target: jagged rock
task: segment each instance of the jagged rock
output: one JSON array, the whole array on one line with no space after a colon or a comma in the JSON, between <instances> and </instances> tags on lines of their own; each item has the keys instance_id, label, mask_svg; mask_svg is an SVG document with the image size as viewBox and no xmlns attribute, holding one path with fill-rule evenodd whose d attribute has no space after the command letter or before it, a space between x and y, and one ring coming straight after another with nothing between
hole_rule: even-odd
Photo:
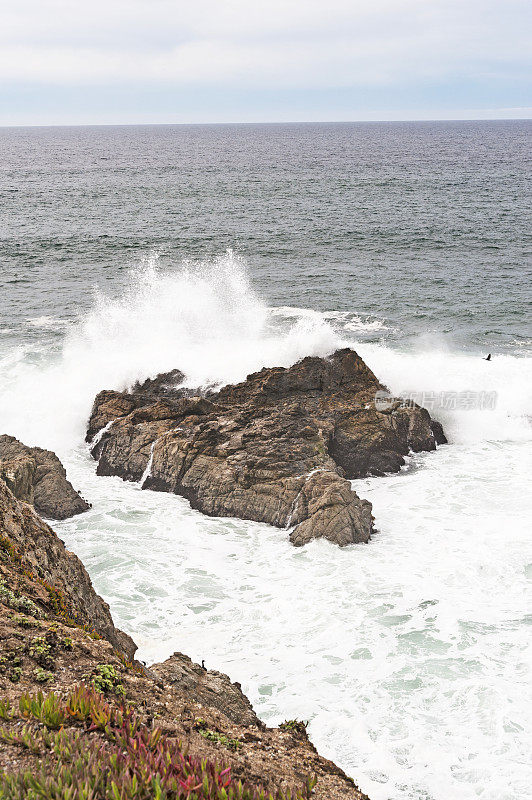
<instances>
[{"instance_id":1,"label":"jagged rock","mask_svg":"<svg viewBox=\"0 0 532 800\"><path fill-rule=\"evenodd\" d=\"M143 488L173 492L188 498L192 506L207 514L256 520L292 530L289 538L297 546L322 536L342 546L355 542L367 542L372 532L373 519L369 502L360 499L350 486L349 479L398 471L409 451L434 450L444 432L425 409L415 405L404 408L399 401L375 405L375 394L386 390L356 352L344 348L328 358L307 357L290 368L267 368L251 375L244 382L200 395L176 386L176 372L134 387L129 393L103 391L96 397L89 423L88 439L97 435L91 452L98 461L98 475L120 475L124 480L143 481Z\"/></svg>"},{"instance_id":2,"label":"jagged rock","mask_svg":"<svg viewBox=\"0 0 532 800\"><path fill-rule=\"evenodd\" d=\"M449 443L444 433L441 423L435 420L431 420L431 428L437 445L441 445Z\"/></svg>"},{"instance_id":3,"label":"jagged rock","mask_svg":"<svg viewBox=\"0 0 532 800\"><path fill-rule=\"evenodd\" d=\"M92 442L97 434L116 419L127 415L137 408L142 405L147 406L156 402L159 398L176 399L186 395L189 390L176 388L184 379L183 373L177 369L159 375L152 379L148 379L142 383L136 383L132 390L132 394L110 390L104 390L98 394L99 401L98 406L94 405L90 420L86 438L86 442Z\"/></svg>"},{"instance_id":4,"label":"jagged rock","mask_svg":"<svg viewBox=\"0 0 532 800\"><path fill-rule=\"evenodd\" d=\"M39 513L48 518L61 520L86 511L90 506L74 489L66 477L66 472L60 460L53 452L37 447L28 447L12 436L0 435L0 476L7 484L17 498L32 504Z\"/></svg>"},{"instance_id":5,"label":"jagged rock","mask_svg":"<svg viewBox=\"0 0 532 800\"><path fill-rule=\"evenodd\" d=\"M68 615L74 615L75 622L85 624L105 638L115 647L131 658L137 648L130 637L114 626L107 603L95 592L88 574L79 558L67 549L62 541L48 525L41 519L30 505L17 499L4 481L0 479L0 529L4 542L15 547L24 567L33 571L44 600L61 605L60 592L68 605Z\"/></svg>"},{"instance_id":6,"label":"jagged rock","mask_svg":"<svg viewBox=\"0 0 532 800\"><path fill-rule=\"evenodd\" d=\"M34 483L36 464L35 460L28 456L21 455L17 457L0 461L0 478L4 480L15 496L20 499L31 504L34 504Z\"/></svg>"},{"instance_id":7,"label":"jagged rock","mask_svg":"<svg viewBox=\"0 0 532 800\"><path fill-rule=\"evenodd\" d=\"M141 397L146 401L152 401L162 396L182 396L183 389L179 389L179 385L184 381L185 376L178 368L165 373L161 373L154 378L149 378L141 383L137 382L132 389L137 397Z\"/></svg>"},{"instance_id":8,"label":"jagged rock","mask_svg":"<svg viewBox=\"0 0 532 800\"><path fill-rule=\"evenodd\" d=\"M295 503L291 523L296 525L290 535L290 541L297 546L305 545L314 538L323 537L342 546L355 542L367 542L370 536L373 518L371 511L371 504L365 500L355 501L348 480L338 480L334 473L318 471L307 478Z\"/></svg>"},{"instance_id":9,"label":"jagged rock","mask_svg":"<svg viewBox=\"0 0 532 800\"><path fill-rule=\"evenodd\" d=\"M157 680L179 691L187 693L194 697L197 701L208 707L217 709L237 725L263 727L247 697L243 694L240 684L231 682L230 678L223 673L213 670L208 670L195 663L186 655L177 652L163 662L150 667L149 673L154 675Z\"/></svg>"}]
</instances>

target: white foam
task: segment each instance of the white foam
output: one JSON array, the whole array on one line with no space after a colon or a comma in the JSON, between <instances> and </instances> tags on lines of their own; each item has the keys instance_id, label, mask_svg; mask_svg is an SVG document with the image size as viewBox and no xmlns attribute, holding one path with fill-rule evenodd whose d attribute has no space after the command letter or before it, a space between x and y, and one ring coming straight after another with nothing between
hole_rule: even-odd
<instances>
[{"instance_id":1,"label":"white foam","mask_svg":"<svg viewBox=\"0 0 532 800\"><path fill-rule=\"evenodd\" d=\"M526 570L532 559L526 525L530 510L523 467L526 443L513 443L502 448L493 443L454 446L412 457L409 470L389 478L356 481L357 491L373 502L379 531L368 545L340 549L321 541L299 550L288 545L287 532L243 521L207 518L191 510L184 499L147 491L141 492L117 479L88 476L82 458L68 467L76 482L95 503L92 511L56 526L68 545L82 557L116 617L142 647L139 656L151 663L179 649L240 681L261 717L273 724L288 718L311 719L310 734L319 749L349 772L373 800L442 800L453 796L465 800L526 800L532 777L526 765L530 719L523 701L528 685Z\"/></svg>"},{"instance_id":2,"label":"white foam","mask_svg":"<svg viewBox=\"0 0 532 800\"><path fill-rule=\"evenodd\" d=\"M30 327L53 331L60 331L66 329L66 322L53 316L44 315L39 317L29 318L28 317L27 322Z\"/></svg>"},{"instance_id":3,"label":"white foam","mask_svg":"<svg viewBox=\"0 0 532 800\"><path fill-rule=\"evenodd\" d=\"M142 488L147 480L151 475L151 472L153 464L154 450L157 443L160 439L157 439L152 442L150 449L149 457L146 466L139 482L140 488Z\"/></svg>"},{"instance_id":4,"label":"white foam","mask_svg":"<svg viewBox=\"0 0 532 800\"><path fill-rule=\"evenodd\" d=\"M114 423L115 420L111 420L96 433L90 442L90 448L92 449L95 445L99 443L103 437L110 429Z\"/></svg>"},{"instance_id":5,"label":"white foam","mask_svg":"<svg viewBox=\"0 0 532 800\"><path fill-rule=\"evenodd\" d=\"M350 311L331 311L319 312L315 310L289 306L271 307L269 310L272 316L287 319L312 319L316 320L321 319L334 324L339 323L338 327L344 332L372 332L388 330L390 326L380 319L373 318L369 315L363 315Z\"/></svg>"}]
</instances>

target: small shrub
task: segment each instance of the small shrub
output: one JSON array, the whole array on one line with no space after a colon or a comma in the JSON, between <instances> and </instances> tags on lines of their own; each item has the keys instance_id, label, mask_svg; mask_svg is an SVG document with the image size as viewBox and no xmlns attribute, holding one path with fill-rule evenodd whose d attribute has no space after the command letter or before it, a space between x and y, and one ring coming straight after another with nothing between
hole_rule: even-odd
<instances>
[{"instance_id":1,"label":"small shrub","mask_svg":"<svg viewBox=\"0 0 532 800\"><path fill-rule=\"evenodd\" d=\"M33 731L26 726L19 730L0 729L0 739L8 744L17 745L26 748L35 754L40 752L44 743L44 736L38 731Z\"/></svg>"},{"instance_id":2,"label":"small shrub","mask_svg":"<svg viewBox=\"0 0 532 800\"><path fill-rule=\"evenodd\" d=\"M0 658L0 670L4 671L11 666L21 666L22 660L20 655L15 649L10 651L6 651Z\"/></svg>"},{"instance_id":3,"label":"small shrub","mask_svg":"<svg viewBox=\"0 0 532 800\"><path fill-rule=\"evenodd\" d=\"M7 720L11 718L13 712L12 711L11 705L8 700L0 700L0 719Z\"/></svg>"},{"instance_id":4,"label":"small shrub","mask_svg":"<svg viewBox=\"0 0 532 800\"><path fill-rule=\"evenodd\" d=\"M17 683L20 679L22 675L22 670L20 666L15 666L8 671L7 676L12 683Z\"/></svg>"},{"instance_id":5,"label":"small shrub","mask_svg":"<svg viewBox=\"0 0 532 800\"><path fill-rule=\"evenodd\" d=\"M5 535L0 535L0 553L2 557L2 560L6 561L10 560L20 564L22 560L20 554L17 549L9 539Z\"/></svg>"},{"instance_id":6,"label":"small shrub","mask_svg":"<svg viewBox=\"0 0 532 800\"><path fill-rule=\"evenodd\" d=\"M14 622L19 626L25 628L30 628L35 626L36 622L23 615L19 615L14 617Z\"/></svg>"},{"instance_id":7,"label":"small shrub","mask_svg":"<svg viewBox=\"0 0 532 800\"><path fill-rule=\"evenodd\" d=\"M3 653L0 657L0 672L6 675L9 680L13 683L17 683L20 679L22 675L22 667L21 669L22 659L19 652L15 650L11 650Z\"/></svg>"},{"instance_id":8,"label":"small shrub","mask_svg":"<svg viewBox=\"0 0 532 800\"><path fill-rule=\"evenodd\" d=\"M37 636L32 641L29 648L29 654L42 668L49 668L54 666L54 660L52 654L52 646L46 636Z\"/></svg>"},{"instance_id":9,"label":"small shrub","mask_svg":"<svg viewBox=\"0 0 532 800\"><path fill-rule=\"evenodd\" d=\"M34 678L37 682L44 683L50 680L54 677L52 672L38 668L33 671Z\"/></svg>"},{"instance_id":10,"label":"small shrub","mask_svg":"<svg viewBox=\"0 0 532 800\"><path fill-rule=\"evenodd\" d=\"M137 666L133 661L129 660L123 652L119 651L115 651L116 656L123 666L127 670L139 675L144 675L145 673L144 669L140 666Z\"/></svg>"},{"instance_id":11,"label":"small shrub","mask_svg":"<svg viewBox=\"0 0 532 800\"><path fill-rule=\"evenodd\" d=\"M33 718L41 722L48 727L54 729L60 728L67 719L67 713L61 698L52 691L45 697L41 690L35 695L23 694L19 700L19 708L21 716L28 718Z\"/></svg>"},{"instance_id":12,"label":"small shrub","mask_svg":"<svg viewBox=\"0 0 532 800\"><path fill-rule=\"evenodd\" d=\"M125 689L121 682L121 675L113 665L105 664L101 664L96 667L90 679L93 686L96 690L105 694L114 694L118 696L125 696Z\"/></svg>"},{"instance_id":13,"label":"small shrub","mask_svg":"<svg viewBox=\"0 0 532 800\"><path fill-rule=\"evenodd\" d=\"M288 731L302 735L306 735L309 722L294 719L290 720L286 720L278 726L280 729Z\"/></svg>"},{"instance_id":14,"label":"small shrub","mask_svg":"<svg viewBox=\"0 0 532 800\"><path fill-rule=\"evenodd\" d=\"M13 592L7 585L3 579L0 579L0 600L6 605L16 611L23 611L35 617L39 617L41 613L39 609L33 601L28 598Z\"/></svg>"},{"instance_id":15,"label":"small shrub","mask_svg":"<svg viewBox=\"0 0 532 800\"><path fill-rule=\"evenodd\" d=\"M240 746L240 742L236 739L230 739L224 734L204 728L200 729L200 734L206 739L222 745L226 747L231 750L236 751Z\"/></svg>"}]
</instances>

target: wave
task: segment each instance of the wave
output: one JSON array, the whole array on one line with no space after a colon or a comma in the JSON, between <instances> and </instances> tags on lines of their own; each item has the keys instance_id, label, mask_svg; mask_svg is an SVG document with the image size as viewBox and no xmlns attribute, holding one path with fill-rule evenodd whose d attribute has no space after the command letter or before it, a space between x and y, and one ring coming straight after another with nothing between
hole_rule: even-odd
<instances>
[{"instance_id":1,"label":"wave","mask_svg":"<svg viewBox=\"0 0 532 800\"><path fill-rule=\"evenodd\" d=\"M474 355L450 353L437 342L420 342L417 350L402 352L385 344L360 340L366 330L385 330L387 322L353 311L319 311L290 307L268 308L253 289L244 260L230 251L210 261L185 262L173 269L161 269L157 255L152 255L131 272L120 296L112 297L96 290L92 308L66 329L61 350L37 354L38 344L11 352L0 362L4 382L0 394L0 417L2 430L21 437L30 444L41 444L64 454L82 439L93 398L103 388L124 389L136 381L177 367L185 373L188 386L219 385L243 380L248 374L266 366L288 366L307 355L324 356L343 346L354 346L380 378L395 392L496 392L495 409L460 411L436 409L433 415L442 420L454 441L523 439L530 435L530 360L503 355L488 362ZM59 326L60 321L41 316L31 322L44 330Z\"/></svg>"},{"instance_id":2,"label":"wave","mask_svg":"<svg viewBox=\"0 0 532 800\"><path fill-rule=\"evenodd\" d=\"M45 315L37 317L28 318L27 323L29 327L51 331L61 331L66 329L67 325L65 321L52 316Z\"/></svg>"},{"instance_id":3,"label":"wave","mask_svg":"<svg viewBox=\"0 0 532 800\"><path fill-rule=\"evenodd\" d=\"M370 343L361 343L357 348L360 354L392 392L400 396L411 396L418 402L428 408L432 415L443 423L447 434L452 442L462 444L484 441L520 441L532 438L532 360L506 355L497 355L489 362L476 355L450 352L444 349L423 349L406 352Z\"/></svg>"},{"instance_id":4,"label":"wave","mask_svg":"<svg viewBox=\"0 0 532 800\"><path fill-rule=\"evenodd\" d=\"M124 389L136 381L178 367L183 371L189 386L217 385L243 380L251 372L266 366L289 366L305 355L328 355L340 344L339 338L320 315L298 317L284 330L276 326L267 307L252 289L245 262L231 251L211 261L185 262L172 271L160 268L157 255L153 254L129 274L128 282L119 297L113 298L99 291L95 292L93 307L66 331L61 353L51 355L48 364L31 363L25 350L19 350L19 359L11 352L0 364L5 383L0 393L0 417L2 428L32 444L51 447L63 453L81 438L94 396L102 388ZM34 321L44 328L48 328L48 317Z\"/></svg>"},{"instance_id":5,"label":"wave","mask_svg":"<svg viewBox=\"0 0 532 800\"><path fill-rule=\"evenodd\" d=\"M360 332L374 332L391 330L390 326L380 319L372 317L367 314L360 314L349 311L329 311L321 312L310 309L301 308L289 306L281 306L268 309L273 316L286 319L321 318L331 325L331 328L340 330L344 333L349 331Z\"/></svg>"}]
</instances>

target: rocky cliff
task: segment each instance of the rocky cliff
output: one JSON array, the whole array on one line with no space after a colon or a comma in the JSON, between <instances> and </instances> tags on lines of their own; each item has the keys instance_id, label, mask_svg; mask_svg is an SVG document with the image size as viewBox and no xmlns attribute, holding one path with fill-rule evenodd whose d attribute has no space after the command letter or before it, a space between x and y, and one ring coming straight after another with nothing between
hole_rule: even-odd
<instances>
[{"instance_id":1,"label":"rocky cliff","mask_svg":"<svg viewBox=\"0 0 532 800\"><path fill-rule=\"evenodd\" d=\"M289 529L292 543L299 546L321 536L341 545L368 541L373 527L371 504L353 492L349 479L398 471L409 451L433 450L446 440L440 424L432 420L427 410L415 405L405 408L400 402L375 403L376 394L386 390L356 352L345 348L326 358L308 357L289 368L267 368L251 375L241 384L201 393L179 387L184 376L177 370L137 385L129 392L101 391L95 399L87 433L100 475L120 475L124 480L141 481L143 488L172 492L186 497L194 507L206 514L250 519Z\"/></svg>"},{"instance_id":2,"label":"rocky cliff","mask_svg":"<svg viewBox=\"0 0 532 800\"><path fill-rule=\"evenodd\" d=\"M57 614L104 637L115 647L131 658L137 648L129 636L115 628L108 606L94 591L90 578L79 558L69 551L55 533L37 514L30 504L17 500L4 481L0 479L0 545L3 558L0 562L0 574L9 582L11 589L18 589L18 583L22 582L27 587L25 595L40 608L53 608Z\"/></svg>"},{"instance_id":3,"label":"rocky cliff","mask_svg":"<svg viewBox=\"0 0 532 800\"><path fill-rule=\"evenodd\" d=\"M129 638L114 627L107 605L96 594L82 565L27 503L18 500L0 479L0 742L0 796L5 800L33 797L69 800L121 798L135 800L211 799L258 800L266 796L275 800L367 800L350 778L331 762L319 756L307 736L304 723L293 720L271 730L259 721L240 687L221 672L207 670L180 653L148 669L131 660L135 647Z\"/></svg>"}]
</instances>

